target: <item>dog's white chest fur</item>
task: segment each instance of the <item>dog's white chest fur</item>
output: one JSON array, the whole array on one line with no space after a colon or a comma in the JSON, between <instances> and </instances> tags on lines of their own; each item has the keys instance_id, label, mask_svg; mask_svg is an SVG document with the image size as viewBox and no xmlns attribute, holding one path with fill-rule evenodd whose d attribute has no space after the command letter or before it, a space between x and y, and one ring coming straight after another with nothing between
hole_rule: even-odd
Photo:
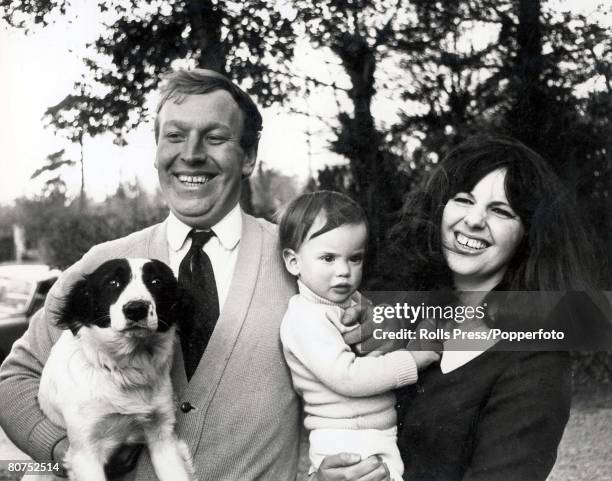
<instances>
[{"instance_id":1,"label":"dog's white chest fur","mask_svg":"<svg viewBox=\"0 0 612 481\"><path fill-rule=\"evenodd\" d=\"M86 353L91 341L80 339L68 331L63 333L53 348L42 373L39 394L39 403L43 411L52 422L63 427L67 427L66 417L79 417L85 415L97 419L98 429L104 426L106 416L114 413L139 416L150 415L154 416L172 409L174 405L172 388L169 375L172 347L164 346L168 352L161 355L167 359L164 363L155 363L148 359L132 359L138 366L118 366L107 361L104 351L91 351ZM95 355L99 364L95 365L89 360Z\"/></svg>"}]
</instances>

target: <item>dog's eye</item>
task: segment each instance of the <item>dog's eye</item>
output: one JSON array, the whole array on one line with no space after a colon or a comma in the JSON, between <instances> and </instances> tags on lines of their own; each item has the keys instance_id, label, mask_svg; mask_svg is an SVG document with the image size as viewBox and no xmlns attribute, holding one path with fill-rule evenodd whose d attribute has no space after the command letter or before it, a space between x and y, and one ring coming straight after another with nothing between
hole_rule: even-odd
<instances>
[{"instance_id":1,"label":"dog's eye","mask_svg":"<svg viewBox=\"0 0 612 481\"><path fill-rule=\"evenodd\" d=\"M112 279L108 281L108 285L113 288L118 288L122 285L121 284L117 279Z\"/></svg>"},{"instance_id":2,"label":"dog's eye","mask_svg":"<svg viewBox=\"0 0 612 481\"><path fill-rule=\"evenodd\" d=\"M153 278L151 281L151 285L156 286L160 286L162 282L160 278Z\"/></svg>"}]
</instances>

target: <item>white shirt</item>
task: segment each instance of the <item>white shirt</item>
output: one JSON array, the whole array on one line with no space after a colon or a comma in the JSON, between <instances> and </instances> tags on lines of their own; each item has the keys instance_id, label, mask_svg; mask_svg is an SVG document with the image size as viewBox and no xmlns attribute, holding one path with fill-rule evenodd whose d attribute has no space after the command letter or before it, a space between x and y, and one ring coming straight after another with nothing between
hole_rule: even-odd
<instances>
[{"instance_id":1,"label":"white shirt","mask_svg":"<svg viewBox=\"0 0 612 481\"><path fill-rule=\"evenodd\" d=\"M219 300L220 311L222 310L229 291L229 287L234 273L242 231L242 213L240 208L237 204L227 215L211 228L215 234L204 246L203 250L210 258L214 274ZM181 221L170 212L166 222L170 266L177 278L180 264L191 245L191 239L188 235L192 229Z\"/></svg>"}]
</instances>

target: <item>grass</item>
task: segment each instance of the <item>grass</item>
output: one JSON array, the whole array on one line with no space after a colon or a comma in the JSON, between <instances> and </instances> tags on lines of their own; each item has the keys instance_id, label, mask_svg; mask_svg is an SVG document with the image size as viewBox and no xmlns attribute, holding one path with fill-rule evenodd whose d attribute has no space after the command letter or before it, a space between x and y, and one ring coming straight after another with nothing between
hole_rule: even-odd
<instances>
[{"instance_id":1,"label":"grass","mask_svg":"<svg viewBox=\"0 0 612 481\"><path fill-rule=\"evenodd\" d=\"M612 431L612 385L583 387L574 394L571 415L559 448L557 462L547 481L609 481L612 471L612 445L610 438Z\"/></svg>"}]
</instances>

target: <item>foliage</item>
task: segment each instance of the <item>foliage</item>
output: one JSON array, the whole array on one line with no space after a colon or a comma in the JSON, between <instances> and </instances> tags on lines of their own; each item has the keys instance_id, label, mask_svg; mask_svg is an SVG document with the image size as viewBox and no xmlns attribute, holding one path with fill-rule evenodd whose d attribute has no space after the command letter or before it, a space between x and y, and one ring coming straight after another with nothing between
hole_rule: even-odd
<instances>
[{"instance_id":1,"label":"foliage","mask_svg":"<svg viewBox=\"0 0 612 481\"><path fill-rule=\"evenodd\" d=\"M590 21L585 16L558 12L539 0L465 0L461 2L433 2L413 0L420 23L425 27L423 36L412 37L412 45L419 46L409 60L401 61L407 77L401 98L412 103L413 111L404 112L399 123L392 128L396 150L415 138L419 139L425 157L434 161L467 136L485 130L513 135L544 156L565 181L583 210L585 219L595 227L595 237L607 242L612 221L609 205L612 165L610 156L612 101L612 39L610 30ZM612 252L602 243L602 257L610 259Z\"/></svg>"},{"instance_id":2,"label":"foliage","mask_svg":"<svg viewBox=\"0 0 612 481\"><path fill-rule=\"evenodd\" d=\"M65 268L77 261L93 246L102 242L120 237L160 221L167 215L167 210L163 204L159 202L159 195L151 196L141 189L140 184L127 184L119 187L114 195L107 198L104 202L97 204L89 202L87 210L81 210L78 202L69 202L64 194L56 191L52 195L29 199L23 198L18 200L12 214L14 221L24 226L30 243L38 247L40 259L49 265Z\"/></svg>"},{"instance_id":3,"label":"foliage","mask_svg":"<svg viewBox=\"0 0 612 481\"><path fill-rule=\"evenodd\" d=\"M293 198L299 194L296 179L292 177L285 175L273 169L265 168L262 161L251 178L252 197L254 214L275 222L277 213Z\"/></svg>"},{"instance_id":4,"label":"foliage","mask_svg":"<svg viewBox=\"0 0 612 481\"><path fill-rule=\"evenodd\" d=\"M291 87L278 74L292 56L295 37L289 21L281 16L273 7L273 3L265 0L254 0L247 2L221 2L214 0L171 0L167 1L101 0L97 2L101 17L106 19L106 28L89 48L89 54L83 59L88 73L74 85L75 92L47 111L50 123L60 130L85 131L91 136L106 131L113 131L121 142L127 130L139 124L146 116L145 102L148 94L157 87L161 75L175 64L195 66L231 73L236 80L249 79L245 86L265 105L284 100ZM0 0L0 11L4 20L12 26L27 29L37 24L45 26L53 22L57 15L70 15L75 7L64 0Z\"/></svg>"},{"instance_id":5,"label":"foliage","mask_svg":"<svg viewBox=\"0 0 612 481\"><path fill-rule=\"evenodd\" d=\"M174 65L197 65L231 73L264 105L287 100L299 89L305 98L317 88L333 94L338 109L334 124L331 149L349 159L348 166L323 169L317 185L349 191L366 209L374 238L367 265L386 261L384 238L406 193L421 182L432 165L454 145L475 132L486 130L513 134L544 155L569 184L603 242L607 242L610 229L609 199L612 170L610 151L612 139L612 38L609 30L583 16L559 11L551 0L463 0L455 2L432 2L428 0L306 0L231 2L183 0L112 0L98 2L101 13L108 18L106 29L90 47L84 62L88 71L84 78L76 83L73 94L47 112L51 123L74 140L110 129L120 138L145 117L145 98L157 85L160 75ZM74 7L64 0L0 0L3 18L12 25L27 28L50 23L59 14L69 15ZM300 59L292 61L297 38L305 38L315 50L323 54L332 73L331 81L306 65L299 73ZM391 105L384 120L377 114L377 104Z\"/></svg>"}]
</instances>

